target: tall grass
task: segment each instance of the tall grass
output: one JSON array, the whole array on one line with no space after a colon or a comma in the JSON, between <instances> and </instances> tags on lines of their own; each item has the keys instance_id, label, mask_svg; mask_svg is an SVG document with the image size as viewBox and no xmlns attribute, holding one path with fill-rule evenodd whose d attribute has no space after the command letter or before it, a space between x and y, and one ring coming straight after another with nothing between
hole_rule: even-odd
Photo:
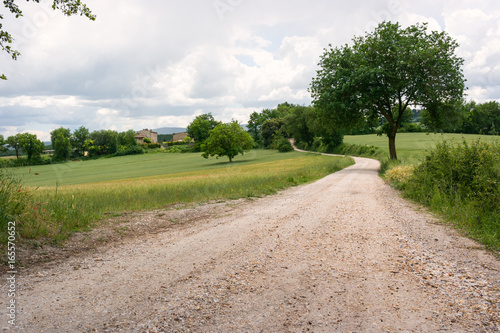
<instances>
[{"instance_id":1,"label":"tall grass","mask_svg":"<svg viewBox=\"0 0 500 333\"><path fill-rule=\"evenodd\" d=\"M22 185L20 179L7 172L0 170L0 224L1 230L5 230L7 226L8 222L19 222L18 218L25 209L29 196L27 190Z\"/></svg>"},{"instance_id":2,"label":"tall grass","mask_svg":"<svg viewBox=\"0 0 500 333\"><path fill-rule=\"evenodd\" d=\"M93 227L95 223L104 217L106 213L139 210L159 209L175 203L188 203L262 196L275 193L281 189L318 179L354 163L351 158L336 158L313 155L300 155L300 157L247 165L226 167L215 169L109 181L94 183L32 189L23 211L19 215L20 222L18 230L20 238L35 239L44 238L49 241L60 242L76 231L86 230Z\"/></svg>"},{"instance_id":3,"label":"tall grass","mask_svg":"<svg viewBox=\"0 0 500 333\"><path fill-rule=\"evenodd\" d=\"M443 215L474 238L493 249L500 250L500 144L477 141L470 143L464 140L461 144L450 144L446 142L439 143L420 164L414 167L397 167L387 172L386 177L397 187L403 190L405 195L427 206L432 210Z\"/></svg>"}]
</instances>

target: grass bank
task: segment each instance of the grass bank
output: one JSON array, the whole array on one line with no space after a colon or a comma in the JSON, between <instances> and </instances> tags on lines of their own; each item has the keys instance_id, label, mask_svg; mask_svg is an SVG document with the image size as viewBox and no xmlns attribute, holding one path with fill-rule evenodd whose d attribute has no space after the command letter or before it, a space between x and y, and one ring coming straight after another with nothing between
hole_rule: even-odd
<instances>
[{"instance_id":1,"label":"grass bank","mask_svg":"<svg viewBox=\"0 0 500 333\"><path fill-rule=\"evenodd\" d=\"M11 189L11 202L19 202L18 194L24 194L22 209L16 217L18 224L17 232L20 239L43 239L50 242L60 242L76 231L88 230L107 213L118 213L126 211L158 209L177 203L202 202L268 195L289 187L318 179L353 164L351 158L335 158L311 154L293 153L282 154L265 151L247 156L247 160L236 163L222 163L218 160L204 160L197 154L168 154L170 166L169 173L126 178L122 176L129 171L127 164L119 164L115 170L120 176L98 174L98 179L107 179L96 182L86 182L78 184L24 188L20 193L17 182ZM195 165L199 159L206 164L201 170L174 172L177 158L183 162L192 161ZM2 221L1 238L5 240L6 221ZM125 159L133 164L146 154ZM195 167L179 163L176 171ZM90 179L87 171L80 180ZM103 168L113 161L104 160ZM74 181L69 175L66 181L70 183ZM95 168L99 168L99 164L92 164ZM58 177L55 173L51 181ZM159 160L164 156L158 155Z\"/></svg>"}]
</instances>

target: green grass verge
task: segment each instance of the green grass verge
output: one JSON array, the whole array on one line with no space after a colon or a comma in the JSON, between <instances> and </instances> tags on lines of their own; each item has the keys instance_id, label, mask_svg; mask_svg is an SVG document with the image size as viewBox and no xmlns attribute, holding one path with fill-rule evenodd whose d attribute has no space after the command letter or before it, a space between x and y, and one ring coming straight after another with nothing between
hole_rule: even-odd
<instances>
[{"instance_id":1,"label":"green grass verge","mask_svg":"<svg viewBox=\"0 0 500 333\"><path fill-rule=\"evenodd\" d=\"M103 218L106 213L164 208L176 203L188 203L254 197L275 193L279 190L318 179L353 164L353 160L349 158L334 158L312 154L294 153L281 154L274 151L258 151L246 155L246 161L242 157L238 163L221 163L221 160L205 160L198 154L159 154L151 156L145 155L85 162L74 162L77 166L58 182L76 183L78 178L72 173L81 173L81 184L50 186L29 188L29 196L23 201L24 209L18 216L18 236L23 239L43 239L50 242L60 242L76 231L88 230L93 227L95 222ZM163 165L156 167L156 175L149 174L141 177L143 168L155 168L147 163ZM52 173L52 178L48 177L42 181L55 182L57 175L53 169L41 169ZM89 182L92 174L96 175L98 182ZM16 198L17 193L12 191L11 200L18 202ZM3 225L1 239L6 239L4 232L7 228ZM27 184L44 184L31 181ZM107 171L99 173L100 168ZM198 168L202 170L185 171ZM127 174L135 177L125 178ZM120 176L115 175L111 169Z\"/></svg>"}]
</instances>

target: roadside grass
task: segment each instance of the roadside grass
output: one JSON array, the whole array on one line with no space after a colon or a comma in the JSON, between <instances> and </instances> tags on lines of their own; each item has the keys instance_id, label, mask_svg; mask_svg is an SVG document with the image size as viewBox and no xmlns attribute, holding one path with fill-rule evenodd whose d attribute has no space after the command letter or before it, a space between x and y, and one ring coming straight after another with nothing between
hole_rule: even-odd
<instances>
[{"instance_id":1,"label":"roadside grass","mask_svg":"<svg viewBox=\"0 0 500 333\"><path fill-rule=\"evenodd\" d=\"M276 152L260 151L253 156L249 154L246 161L242 160L238 163L222 163L216 160L204 160L197 154L193 154L197 161L184 154L169 155L170 168L168 173L129 178L123 178L125 171L116 170L122 177L104 176L96 177L104 180L79 184L36 187L27 187L29 194L24 203L24 209L17 217L17 230L20 240L35 239L58 244L75 232L88 230L93 227L108 214L118 214L125 211L160 209L176 203L194 203L262 196L272 194L286 188L318 179L353 164L353 160L349 158L323 156L312 154L294 153L280 154ZM195 165L172 167L177 164L176 158L184 162L192 161L196 164L198 159L205 162L206 167L200 170L177 172L181 169L197 168ZM7 228L2 224L2 240L6 239L4 232ZM109 167L109 161L105 159L104 168ZM121 169L127 169L127 164L114 164L121 165ZM83 180L88 181L90 177L87 172ZM158 155L159 161L168 162ZM133 166L133 160L125 159ZM99 169L99 164L92 164L95 168ZM81 172L85 174L84 169L77 169ZM70 177L68 182L76 181ZM16 194L14 186L13 201Z\"/></svg>"}]
</instances>

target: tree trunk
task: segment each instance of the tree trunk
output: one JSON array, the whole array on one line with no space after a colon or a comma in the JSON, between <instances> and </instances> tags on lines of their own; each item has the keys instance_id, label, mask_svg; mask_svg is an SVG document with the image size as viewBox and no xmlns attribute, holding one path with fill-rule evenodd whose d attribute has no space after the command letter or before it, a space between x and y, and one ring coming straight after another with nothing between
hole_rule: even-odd
<instances>
[{"instance_id":1,"label":"tree trunk","mask_svg":"<svg viewBox=\"0 0 500 333\"><path fill-rule=\"evenodd\" d=\"M395 141L397 130L398 129L393 129L388 135L389 141L389 145L390 159L397 160L397 156L396 149Z\"/></svg>"}]
</instances>

